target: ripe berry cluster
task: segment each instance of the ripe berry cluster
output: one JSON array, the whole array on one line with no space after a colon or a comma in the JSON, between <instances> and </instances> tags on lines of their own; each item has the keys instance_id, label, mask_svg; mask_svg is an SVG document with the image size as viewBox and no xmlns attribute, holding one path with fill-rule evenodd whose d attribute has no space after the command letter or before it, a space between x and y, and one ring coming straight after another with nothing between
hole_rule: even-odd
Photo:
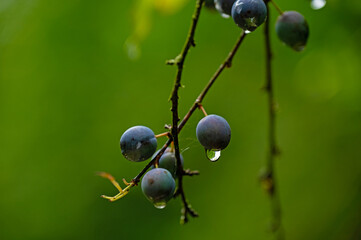
<instances>
[{"instance_id":1,"label":"ripe berry cluster","mask_svg":"<svg viewBox=\"0 0 361 240\"><path fill-rule=\"evenodd\" d=\"M267 8L264 0L214 0L215 8L220 12L223 17L227 18L231 16L236 24L241 28L248 33L252 32L266 20L267 16ZM306 45L309 33L308 25L304 17L299 13L295 11L289 11L283 12L277 7L280 15L276 23L276 31L277 35L281 41L296 51L302 51ZM275 5L273 1L269 1L271 2Z\"/></svg>"},{"instance_id":2,"label":"ripe berry cluster","mask_svg":"<svg viewBox=\"0 0 361 240\"><path fill-rule=\"evenodd\" d=\"M168 147L160 158L144 176L141 183L142 191L149 201L153 203L156 208L164 208L169 200L173 197L175 190L175 181L177 178L177 161L173 147ZM205 149L207 153L207 157L212 161L218 160L220 156L220 151L226 148L230 142L231 134L231 130L227 121L223 118L217 115L208 115L199 121L196 130L196 135L199 142ZM143 126L134 126L125 131L121 137L120 142L121 151L124 157L130 161L137 162L141 162L157 155L156 151L157 145L157 138L153 131L147 127ZM180 155L182 167L183 165L183 157ZM162 136L167 134L161 134Z\"/></svg>"},{"instance_id":3,"label":"ripe berry cluster","mask_svg":"<svg viewBox=\"0 0 361 240\"><path fill-rule=\"evenodd\" d=\"M157 208L164 208L169 200L174 196L180 195L183 203L181 222L187 222L187 215L198 216L186 199L182 185L182 177L186 175L195 176L196 172L183 169L184 160L179 151L178 135L194 111L198 108L204 113L205 117L200 120L196 128L196 135L199 142L204 148L208 159L215 162L219 159L221 151L227 147L231 138L231 130L227 121L219 115L207 115L202 105L202 101L210 88L224 69L231 66L233 58L246 35L256 29L265 22L266 56L266 89L269 95L270 123L270 148L268 160L270 168L264 179L269 193L274 196L273 160L277 149L274 132L274 117L271 68L271 51L269 33L268 4L272 3L280 14L276 23L276 32L280 40L296 51L301 51L306 45L309 31L307 23L302 15L294 11L282 12L272 0L197 0L195 11L185 46L180 54L174 59L167 61L168 65L176 65L178 69L171 98L172 104L172 126L167 126L168 132L156 135L152 130L144 126L134 126L125 131L121 137L120 142L121 152L126 159L133 162L141 162L152 159L134 179L129 183L123 179L126 186L123 190L117 181L110 174L102 172L98 174L110 180L120 193L112 197L102 195L102 197L114 202L129 193L131 187L135 186L141 181L141 188L147 199ZM178 115L178 90L181 85L181 79L184 61L189 50L194 44L194 35L203 3L208 7L213 3L216 9L225 17L231 16L236 24L243 29L239 39L226 58L204 88L180 123ZM157 152L157 138L167 135L168 141ZM280 203L275 200L273 205L274 209L280 209ZM280 225L280 217L275 215L276 222ZM176 190L176 180L178 188Z\"/></svg>"}]
</instances>

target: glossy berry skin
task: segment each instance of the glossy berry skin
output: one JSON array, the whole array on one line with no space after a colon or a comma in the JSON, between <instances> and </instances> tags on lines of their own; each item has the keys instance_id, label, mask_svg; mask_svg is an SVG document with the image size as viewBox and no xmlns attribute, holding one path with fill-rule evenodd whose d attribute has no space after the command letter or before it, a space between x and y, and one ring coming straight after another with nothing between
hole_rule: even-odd
<instances>
[{"instance_id":1,"label":"glossy berry skin","mask_svg":"<svg viewBox=\"0 0 361 240\"><path fill-rule=\"evenodd\" d=\"M175 178L177 178L177 167L176 163L177 163L174 150L172 151L173 150L169 147L168 147L163 154L159 160L159 168L164 168L168 170L172 175ZM182 166L182 167L184 166L184 162L182 154L180 154L180 158ZM152 156L152 159L158 154L159 150ZM152 170L154 167L155 166L152 166Z\"/></svg>"},{"instance_id":2,"label":"glossy berry skin","mask_svg":"<svg viewBox=\"0 0 361 240\"><path fill-rule=\"evenodd\" d=\"M175 179L177 176L177 161L174 152L165 152L159 160L159 167L167 169L172 175ZM180 153L180 158L182 166L183 166L184 162L182 155Z\"/></svg>"},{"instance_id":3,"label":"glossy berry skin","mask_svg":"<svg viewBox=\"0 0 361 240\"><path fill-rule=\"evenodd\" d=\"M265 21L267 16L267 8L263 0L237 0L234 4L232 8L231 14L234 21L239 27L246 31L250 31L251 32L253 31Z\"/></svg>"},{"instance_id":4,"label":"glossy berry skin","mask_svg":"<svg viewBox=\"0 0 361 240\"><path fill-rule=\"evenodd\" d=\"M217 115L208 115L199 121L196 130L197 139L205 149L210 150L221 150L227 147L230 141L231 137L231 130L229 125L227 121L223 118Z\"/></svg>"},{"instance_id":5,"label":"glossy berry skin","mask_svg":"<svg viewBox=\"0 0 361 240\"><path fill-rule=\"evenodd\" d=\"M152 130L147 127L143 126L134 126L125 131L121 137L120 141L120 145L121 151L124 157L130 161L139 162L143 161L149 158L153 155L156 150L157 146L157 141L154 134Z\"/></svg>"},{"instance_id":6,"label":"glossy berry skin","mask_svg":"<svg viewBox=\"0 0 361 240\"><path fill-rule=\"evenodd\" d=\"M295 11L286 11L282 15L278 17L276 24L276 32L280 40L295 50L299 51L303 50L307 42L309 34L309 28L307 23L304 17L299 13Z\"/></svg>"},{"instance_id":7,"label":"glossy berry skin","mask_svg":"<svg viewBox=\"0 0 361 240\"><path fill-rule=\"evenodd\" d=\"M175 187L175 181L169 171L165 169L161 168L154 168L146 173L142 180L141 185L142 190L144 194L148 200L155 204L164 203L171 199L174 193Z\"/></svg>"},{"instance_id":8,"label":"glossy berry skin","mask_svg":"<svg viewBox=\"0 0 361 240\"><path fill-rule=\"evenodd\" d=\"M215 7L218 11L218 12L222 14L227 15L227 17L231 15L231 13L232 7L235 1L236 0L214 0L214 3Z\"/></svg>"}]
</instances>

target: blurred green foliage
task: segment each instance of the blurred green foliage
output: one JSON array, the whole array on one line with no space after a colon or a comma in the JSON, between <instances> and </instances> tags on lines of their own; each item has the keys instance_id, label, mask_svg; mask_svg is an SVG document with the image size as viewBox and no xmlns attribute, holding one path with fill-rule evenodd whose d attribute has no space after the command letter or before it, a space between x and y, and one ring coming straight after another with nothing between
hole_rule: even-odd
<instances>
[{"instance_id":1,"label":"blurred green foliage","mask_svg":"<svg viewBox=\"0 0 361 240\"><path fill-rule=\"evenodd\" d=\"M145 164L129 162L122 157L118 146L121 134L129 127L141 124L152 128L157 133L163 132L163 125L172 121L168 99L174 79L175 69L164 65L165 60L177 56L184 42L194 5L191 0L172 14L161 14L157 11L151 11L152 25L148 35L141 43L142 55L137 61L130 61L124 50L124 44L134 31L131 13L140 1L90 1L0 0L0 13L0 239L176 239L270 239L271 235L267 231L270 215L269 201L257 182L258 172L265 163L267 124L266 95L261 91L264 81L264 48L262 30L258 30L248 36L234 60L233 67L225 72L206 97L204 104L207 111L224 116L232 127L232 140L219 161L214 164L207 160L195 136L195 127L202 114L196 113L180 135L186 168L201 170L201 176L185 179L186 195L201 217L184 226L179 225L180 199L170 202L165 210L156 210L144 197L139 187L133 189L124 199L112 204L100 198L101 194L115 194L116 190L109 182L94 175L95 171L108 171L118 178L132 179ZM361 44L361 2L355 1L329 0L324 9L313 11L306 0L293 1L277 0L278 5L284 10L296 10L301 12L309 22L311 32L308 46L304 52L296 53L281 44L273 33L275 95L279 105L277 128L278 140L282 153L276 165L287 239L327 240L361 239ZM183 81L185 88L180 90L180 115L184 114L215 70L226 56L241 31L230 19L222 19L217 13L203 10L196 35L197 47L191 50L185 66ZM277 13L272 9L273 24Z\"/></svg>"}]
</instances>

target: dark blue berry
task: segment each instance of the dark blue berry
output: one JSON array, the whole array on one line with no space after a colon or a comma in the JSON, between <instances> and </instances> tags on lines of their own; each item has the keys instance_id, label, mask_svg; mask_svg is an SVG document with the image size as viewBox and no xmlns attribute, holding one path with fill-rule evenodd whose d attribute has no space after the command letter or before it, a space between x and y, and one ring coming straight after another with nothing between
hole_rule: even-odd
<instances>
[{"instance_id":1,"label":"dark blue berry","mask_svg":"<svg viewBox=\"0 0 361 240\"><path fill-rule=\"evenodd\" d=\"M282 15L278 17L276 24L276 32L280 40L295 50L299 51L303 50L307 42L309 34L309 28L307 23L304 17L299 13L295 11L286 11Z\"/></svg>"},{"instance_id":2,"label":"dark blue berry","mask_svg":"<svg viewBox=\"0 0 361 240\"><path fill-rule=\"evenodd\" d=\"M235 23L241 28L246 31L250 31L251 32L253 31L265 21L267 16L267 8L263 0L237 0L233 5L231 13L232 13L232 17Z\"/></svg>"},{"instance_id":3,"label":"dark blue berry","mask_svg":"<svg viewBox=\"0 0 361 240\"><path fill-rule=\"evenodd\" d=\"M199 121L196 130L197 139L205 149L210 150L221 150L227 147L230 141L231 135L231 130L229 125L225 119L217 115L208 115Z\"/></svg>"},{"instance_id":4,"label":"dark blue berry","mask_svg":"<svg viewBox=\"0 0 361 240\"><path fill-rule=\"evenodd\" d=\"M177 161L174 152L167 152L166 154L165 152L159 160L159 167L167 169L172 175L175 179L177 176ZM180 155L180 158L182 166L183 166L184 162L182 155Z\"/></svg>"},{"instance_id":5,"label":"dark blue berry","mask_svg":"<svg viewBox=\"0 0 361 240\"><path fill-rule=\"evenodd\" d=\"M175 187L175 181L169 171L165 169L161 168L154 168L146 173L142 180L141 186L144 194L147 198L150 201L156 206L160 207L165 206L166 202L171 199L174 193Z\"/></svg>"},{"instance_id":6,"label":"dark blue berry","mask_svg":"<svg viewBox=\"0 0 361 240\"><path fill-rule=\"evenodd\" d=\"M222 14L226 15L227 17L231 15L231 13L232 7L235 1L236 0L214 0L214 4L216 9Z\"/></svg>"},{"instance_id":7,"label":"dark blue berry","mask_svg":"<svg viewBox=\"0 0 361 240\"><path fill-rule=\"evenodd\" d=\"M157 146L157 140L152 130L147 127L143 126L135 126L125 131L120 140L120 145L121 151L125 158L131 161L138 162L144 161L152 156L156 150Z\"/></svg>"},{"instance_id":8,"label":"dark blue berry","mask_svg":"<svg viewBox=\"0 0 361 240\"><path fill-rule=\"evenodd\" d=\"M167 169L172 175L175 179L177 176L177 163L174 150L173 150L169 147L168 147L163 154L159 160L159 167ZM180 156L180 158L182 166L183 168L184 162L183 157L181 153ZM153 156L152 158L156 156L159 151L159 149ZM154 166L151 167L154 168Z\"/></svg>"}]
</instances>

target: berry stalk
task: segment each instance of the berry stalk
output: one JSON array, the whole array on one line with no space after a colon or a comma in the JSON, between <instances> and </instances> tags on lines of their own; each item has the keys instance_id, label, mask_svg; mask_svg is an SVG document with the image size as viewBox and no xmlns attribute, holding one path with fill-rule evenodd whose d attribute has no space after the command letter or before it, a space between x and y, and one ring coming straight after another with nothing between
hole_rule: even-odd
<instances>
[{"instance_id":1,"label":"berry stalk","mask_svg":"<svg viewBox=\"0 0 361 240\"><path fill-rule=\"evenodd\" d=\"M274 94L272 76L272 54L269 28L270 22L270 18L269 7L268 3L272 1L266 0L267 14L267 18L265 22L264 31L265 44L266 56L266 78L265 89L267 93L268 99L269 128L269 134L268 132L269 142L269 146L267 155L266 168L264 172L261 177L262 185L269 195L271 200L272 218L271 227L271 231L276 234L277 240L284 240L284 234L282 226L282 222L281 205L278 194L278 190L276 187L276 183L274 163L279 151L278 150L276 142L276 106L274 98Z\"/></svg>"},{"instance_id":2,"label":"berry stalk","mask_svg":"<svg viewBox=\"0 0 361 240\"><path fill-rule=\"evenodd\" d=\"M197 217L198 215L190 206L186 199L185 194L183 187L183 175L184 171L181 162L179 145L178 132L178 124L179 120L178 107L178 101L179 99L178 92L181 85L182 74L183 72L183 67L185 60L190 48L195 45L194 38L195 32L200 15L202 7L204 0L197 0L196 4L195 11L192 18L192 22L185 44L181 53L174 59L173 63L177 65L177 72L171 96L172 108L171 107L172 115L172 127L171 132L173 140L175 151L175 155L177 164L178 186L176 194L181 196L183 207L181 219L181 223L186 223L188 220L188 214L193 217Z\"/></svg>"}]
</instances>

